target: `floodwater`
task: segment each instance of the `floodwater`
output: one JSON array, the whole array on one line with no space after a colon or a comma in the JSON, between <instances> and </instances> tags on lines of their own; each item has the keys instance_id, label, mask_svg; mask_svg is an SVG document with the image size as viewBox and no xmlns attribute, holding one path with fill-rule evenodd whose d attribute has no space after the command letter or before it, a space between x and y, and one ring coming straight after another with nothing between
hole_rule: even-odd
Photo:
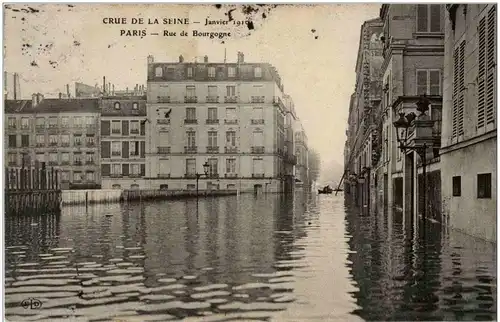
<instances>
[{"instance_id":1,"label":"floodwater","mask_svg":"<svg viewBox=\"0 0 500 322\"><path fill-rule=\"evenodd\" d=\"M64 208L61 215L15 218L7 217L5 224L6 260L5 292L6 318L10 321L38 320L57 321L165 321L171 320L200 321L294 321L432 320L496 320L496 257L494 245L456 232L447 232L431 222L426 231L426 239L406 235L401 218L396 215L367 215L345 206L343 195L297 195L287 199L279 195L246 195L215 198L100 206L87 209L80 207Z\"/></svg>"}]
</instances>

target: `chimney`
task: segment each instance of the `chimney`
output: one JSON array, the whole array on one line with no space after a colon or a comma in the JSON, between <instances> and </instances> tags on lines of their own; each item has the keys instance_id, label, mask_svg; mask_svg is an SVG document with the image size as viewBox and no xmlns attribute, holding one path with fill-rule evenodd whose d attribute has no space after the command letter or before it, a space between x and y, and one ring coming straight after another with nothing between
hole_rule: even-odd
<instances>
[{"instance_id":1,"label":"chimney","mask_svg":"<svg viewBox=\"0 0 500 322\"><path fill-rule=\"evenodd\" d=\"M113 83L112 88L112 92L114 96L115 93L115 86Z\"/></svg>"},{"instance_id":2,"label":"chimney","mask_svg":"<svg viewBox=\"0 0 500 322\"><path fill-rule=\"evenodd\" d=\"M44 98L43 94L39 93L37 93L37 104L41 103L41 102Z\"/></svg>"},{"instance_id":3,"label":"chimney","mask_svg":"<svg viewBox=\"0 0 500 322\"><path fill-rule=\"evenodd\" d=\"M154 57L152 55L148 55L147 59L147 63L150 64L154 63Z\"/></svg>"},{"instance_id":4,"label":"chimney","mask_svg":"<svg viewBox=\"0 0 500 322\"><path fill-rule=\"evenodd\" d=\"M17 100L17 73L14 73L13 78L13 96L14 100Z\"/></svg>"},{"instance_id":5,"label":"chimney","mask_svg":"<svg viewBox=\"0 0 500 322\"><path fill-rule=\"evenodd\" d=\"M62 94L63 93L59 92L59 99L62 99Z\"/></svg>"},{"instance_id":6,"label":"chimney","mask_svg":"<svg viewBox=\"0 0 500 322\"><path fill-rule=\"evenodd\" d=\"M244 63L244 54L242 52L238 52L238 57L237 62L240 63Z\"/></svg>"},{"instance_id":7,"label":"chimney","mask_svg":"<svg viewBox=\"0 0 500 322\"><path fill-rule=\"evenodd\" d=\"M107 93L106 92L106 79L104 75L103 77L103 94Z\"/></svg>"},{"instance_id":8,"label":"chimney","mask_svg":"<svg viewBox=\"0 0 500 322\"><path fill-rule=\"evenodd\" d=\"M111 84L112 83L108 82L108 90L110 93L109 92L110 96L112 94L111 89Z\"/></svg>"},{"instance_id":9,"label":"chimney","mask_svg":"<svg viewBox=\"0 0 500 322\"><path fill-rule=\"evenodd\" d=\"M184 58L181 54L179 57L179 62L182 63L184 62Z\"/></svg>"},{"instance_id":10,"label":"chimney","mask_svg":"<svg viewBox=\"0 0 500 322\"><path fill-rule=\"evenodd\" d=\"M206 54L204 57L204 63L208 63L208 57Z\"/></svg>"},{"instance_id":11,"label":"chimney","mask_svg":"<svg viewBox=\"0 0 500 322\"><path fill-rule=\"evenodd\" d=\"M36 93L33 93L32 96L32 107L36 107L38 104L38 97Z\"/></svg>"},{"instance_id":12,"label":"chimney","mask_svg":"<svg viewBox=\"0 0 500 322\"><path fill-rule=\"evenodd\" d=\"M66 85L67 93L67 97L69 100L70 96L69 84Z\"/></svg>"},{"instance_id":13,"label":"chimney","mask_svg":"<svg viewBox=\"0 0 500 322\"><path fill-rule=\"evenodd\" d=\"M126 87L126 92L128 95L128 87Z\"/></svg>"}]
</instances>

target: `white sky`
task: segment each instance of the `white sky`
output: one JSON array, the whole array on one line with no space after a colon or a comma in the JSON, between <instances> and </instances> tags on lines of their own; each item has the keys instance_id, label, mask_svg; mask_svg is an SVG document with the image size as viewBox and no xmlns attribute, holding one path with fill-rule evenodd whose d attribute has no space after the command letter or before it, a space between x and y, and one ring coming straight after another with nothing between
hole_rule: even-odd
<instances>
[{"instance_id":1,"label":"white sky","mask_svg":"<svg viewBox=\"0 0 500 322\"><path fill-rule=\"evenodd\" d=\"M378 16L380 4L364 4L290 5L265 10L266 18L262 19L263 8L252 15L256 29L250 32L244 27L221 28L234 34L222 44L220 40L213 40L190 37L175 37L147 36L143 37L120 37L120 29L136 29L147 28L148 32L161 32L165 29L179 32L184 29L211 30L204 27L205 17L227 19L224 13L233 8L232 16L236 20L245 19L240 7L224 5L220 10L211 5L156 5L76 4L74 8L66 5L47 5L33 4L29 6L41 12L30 13L5 10L4 49L5 55L4 70L21 74L21 95L28 99L34 91L56 97L59 91L65 92L65 85L79 81L90 85L101 84L103 76L118 89L132 88L137 84L146 84L146 58L148 54L154 55L156 61L176 61L181 53L188 61L208 54L210 61L223 61L226 49L228 62L235 61L238 51L244 52L246 62L269 62L277 68L285 87L285 92L291 95L309 138L309 145L320 153L323 163L336 162L343 165L343 151L350 96L354 89L356 60L361 26L364 21ZM111 26L102 24L103 17L149 18L179 17L202 22L188 26L142 25ZM10 8L31 10L18 4ZM23 50L23 44L31 45ZM37 66L30 65L34 61Z\"/></svg>"}]
</instances>

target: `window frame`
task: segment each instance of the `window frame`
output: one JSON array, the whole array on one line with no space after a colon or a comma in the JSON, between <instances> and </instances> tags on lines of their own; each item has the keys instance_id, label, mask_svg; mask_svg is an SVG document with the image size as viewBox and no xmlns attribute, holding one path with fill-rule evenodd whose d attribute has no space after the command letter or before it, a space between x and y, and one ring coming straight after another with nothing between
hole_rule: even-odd
<instances>
[{"instance_id":1,"label":"window frame","mask_svg":"<svg viewBox=\"0 0 500 322\"><path fill-rule=\"evenodd\" d=\"M424 33L436 34L443 33L443 28L444 26L442 16L442 8L440 7L439 24L439 30L437 31L431 31L432 24L431 5L438 5L439 7L441 5L432 3L427 3L429 4L416 4L416 12L415 29L416 33L421 33L426 34ZM419 6L426 6L427 16L426 26L426 30L419 30Z\"/></svg>"}]
</instances>

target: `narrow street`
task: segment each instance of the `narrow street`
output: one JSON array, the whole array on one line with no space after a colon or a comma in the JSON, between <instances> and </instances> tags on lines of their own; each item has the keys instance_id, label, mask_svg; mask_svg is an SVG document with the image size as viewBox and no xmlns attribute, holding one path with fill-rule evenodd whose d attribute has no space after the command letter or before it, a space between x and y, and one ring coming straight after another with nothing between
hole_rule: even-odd
<instances>
[{"instance_id":1,"label":"narrow street","mask_svg":"<svg viewBox=\"0 0 500 322\"><path fill-rule=\"evenodd\" d=\"M141 320L225 321L250 319L280 321L436 320L494 320L496 310L496 259L493 245L455 232L443 234L439 226L427 226L427 242L424 246L417 238L410 239L404 236L401 220L395 215L390 223L381 215L364 215L355 209L344 208L344 195L295 195L294 199L285 200L282 195L271 194L258 196L246 195L206 199L197 199L89 208L88 213L81 207L66 207L60 217L54 216L9 218L6 223L6 317L11 321L34 320L67 320L71 317L94 321L108 321L114 317L141 316ZM41 309L27 310L18 304L29 297L41 301Z\"/></svg>"}]
</instances>

